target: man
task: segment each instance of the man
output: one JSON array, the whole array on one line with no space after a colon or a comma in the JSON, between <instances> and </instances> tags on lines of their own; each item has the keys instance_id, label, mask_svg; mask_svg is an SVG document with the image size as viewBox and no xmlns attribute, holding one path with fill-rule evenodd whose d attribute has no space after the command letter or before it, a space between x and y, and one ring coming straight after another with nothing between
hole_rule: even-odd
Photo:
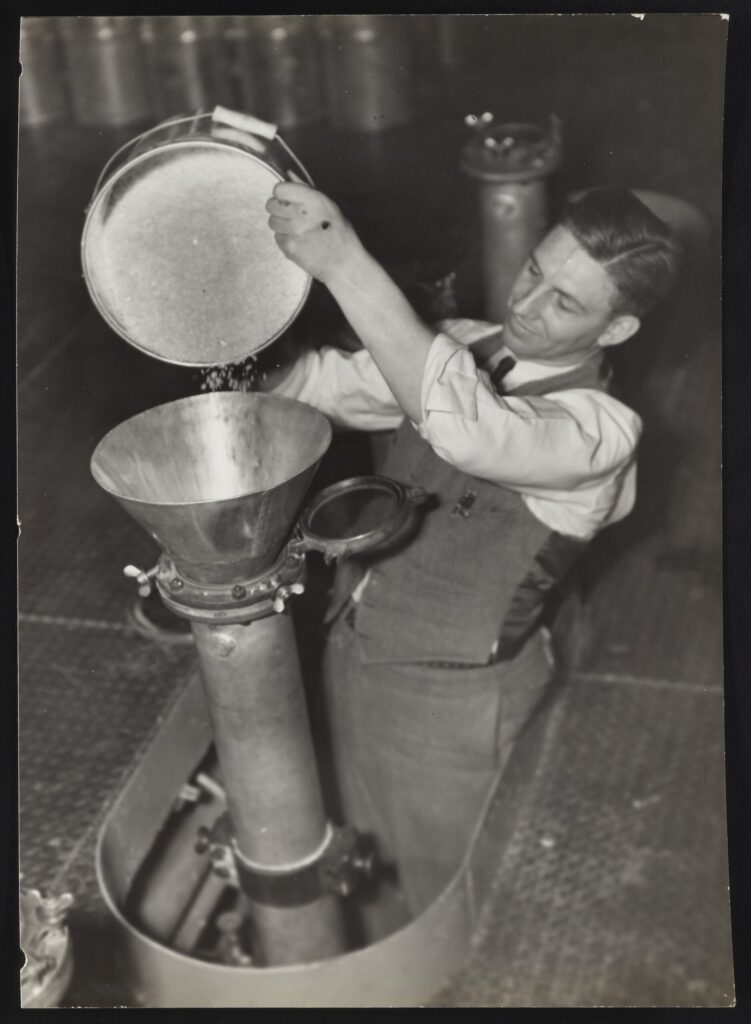
<instances>
[{"instance_id":1,"label":"man","mask_svg":"<svg viewBox=\"0 0 751 1024\"><path fill-rule=\"evenodd\" d=\"M331 200L303 184L281 183L268 203L269 224L283 253L327 286L365 348L350 354L332 348L304 353L275 391L316 405L337 425L368 430L398 428L382 472L437 496L417 535L395 552L341 567L327 618L332 624L324 665L324 681L338 780L347 819L363 831L374 833L386 858L395 861L410 911L418 914L458 869L493 783L552 677L552 660L540 617L546 596L584 546L601 528L626 516L635 500L635 451L641 427L638 415L609 395L604 350L635 335L642 315L667 293L676 275L676 253L667 227L627 190L598 190L574 204L535 249L513 285L504 327L471 321L446 321L436 331L422 322Z\"/></svg>"}]
</instances>

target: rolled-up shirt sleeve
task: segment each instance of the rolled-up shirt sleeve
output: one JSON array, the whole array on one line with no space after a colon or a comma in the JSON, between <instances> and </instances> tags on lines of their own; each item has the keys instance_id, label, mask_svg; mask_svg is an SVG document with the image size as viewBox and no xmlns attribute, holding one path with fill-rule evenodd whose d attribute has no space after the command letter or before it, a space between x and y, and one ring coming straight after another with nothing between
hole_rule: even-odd
<instances>
[{"instance_id":1,"label":"rolled-up shirt sleeve","mask_svg":"<svg viewBox=\"0 0 751 1024\"><path fill-rule=\"evenodd\" d=\"M594 389L572 389L545 396L526 397L500 396L495 392L485 371L478 369L468 348L444 334L437 334L429 352L422 380L420 433L440 457L464 472L534 497L544 498L554 492L591 488L598 481L619 474L632 460L641 429L640 417L614 398Z\"/></svg>"},{"instance_id":2,"label":"rolled-up shirt sleeve","mask_svg":"<svg viewBox=\"0 0 751 1024\"><path fill-rule=\"evenodd\" d=\"M275 394L297 399L315 407L329 418L335 426L366 431L394 430L404 419L404 413L369 353L364 349L348 353L333 347L325 347L319 350L308 350L299 356L287 377L272 390Z\"/></svg>"}]
</instances>

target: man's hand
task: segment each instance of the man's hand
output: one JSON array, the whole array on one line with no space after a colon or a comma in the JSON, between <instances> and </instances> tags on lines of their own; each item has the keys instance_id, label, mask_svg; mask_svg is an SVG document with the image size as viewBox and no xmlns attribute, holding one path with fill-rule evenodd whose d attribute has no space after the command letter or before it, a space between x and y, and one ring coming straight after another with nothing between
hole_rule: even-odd
<instances>
[{"instance_id":1,"label":"man's hand","mask_svg":"<svg viewBox=\"0 0 751 1024\"><path fill-rule=\"evenodd\" d=\"M311 275L324 283L329 283L333 276L362 248L356 234L337 206L322 193L302 183L280 182L275 186L272 198L267 201L266 210L270 214L268 224L275 234L276 241L283 253Z\"/></svg>"}]
</instances>

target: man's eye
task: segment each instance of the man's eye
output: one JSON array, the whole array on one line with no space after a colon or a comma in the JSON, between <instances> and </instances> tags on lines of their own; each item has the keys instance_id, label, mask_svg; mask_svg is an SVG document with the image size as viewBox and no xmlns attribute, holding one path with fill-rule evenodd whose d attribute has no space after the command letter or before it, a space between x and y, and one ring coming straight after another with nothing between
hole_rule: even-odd
<instances>
[{"instance_id":1,"label":"man's eye","mask_svg":"<svg viewBox=\"0 0 751 1024\"><path fill-rule=\"evenodd\" d=\"M536 264L530 261L527 268L530 274L535 277L540 277L540 271Z\"/></svg>"},{"instance_id":2,"label":"man's eye","mask_svg":"<svg viewBox=\"0 0 751 1024\"><path fill-rule=\"evenodd\" d=\"M570 304L562 297L558 295L557 300L557 305L563 312L567 313L572 314L576 311L574 307Z\"/></svg>"}]
</instances>

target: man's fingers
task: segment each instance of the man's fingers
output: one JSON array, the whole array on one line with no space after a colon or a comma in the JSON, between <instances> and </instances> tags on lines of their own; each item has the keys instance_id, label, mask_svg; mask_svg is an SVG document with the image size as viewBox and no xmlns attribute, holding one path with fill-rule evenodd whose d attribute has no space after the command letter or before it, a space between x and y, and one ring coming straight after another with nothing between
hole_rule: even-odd
<instances>
[{"instance_id":1,"label":"man's fingers","mask_svg":"<svg viewBox=\"0 0 751 1024\"><path fill-rule=\"evenodd\" d=\"M301 183L283 181L276 184L273 190L273 195L275 199L294 203L309 200L311 196L316 191L309 186Z\"/></svg>"},{"instance_id":2,"label":"man's fingers","mask_svg":"<svg viewBox=\"0 0 751 1024\"><path fill-rule=\"evenodd\" d=\"M293 220L272 215L268 220L268 226L276 233L287 235L299 234L306 229L305 226L302 226Z\"/></svg>"},{"instance_id":3,"label":"man's fingers","mask_svg":"<svg viewBox=\"0 0 751 1024\"><path fill-rule=\"evenodd\" d=\"M274 198L270 198L265 204L265 208L267 212L281 219L292 219L295 215L295 209L289 203L278 200Z\"/></svg>"}]
</instances>

